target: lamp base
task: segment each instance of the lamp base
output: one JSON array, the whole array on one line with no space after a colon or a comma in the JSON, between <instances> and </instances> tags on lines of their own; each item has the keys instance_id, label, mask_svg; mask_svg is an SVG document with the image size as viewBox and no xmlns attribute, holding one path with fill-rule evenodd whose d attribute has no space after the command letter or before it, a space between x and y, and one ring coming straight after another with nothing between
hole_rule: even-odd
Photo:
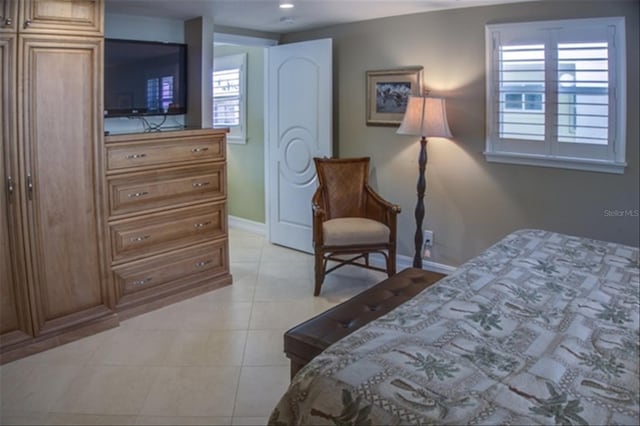
<instances>
[{"instance_id":1,"label":"lamp base","mask_svg":"<svg viewBox=\"0 0 640 426\"><path fill-rule=\"evenodd\" d=\"M417 204L415 210L416 230L414 238L415 252L413 263L413 267L422 269L422 250L423 240L422 225L425 214L424 197L426 190L426 182L425 173L427 161L427 153L426 149L427 139L423 136L420 142L421 146L418 159L419 173L417 183Z\"/></svg>"}]
</instances>

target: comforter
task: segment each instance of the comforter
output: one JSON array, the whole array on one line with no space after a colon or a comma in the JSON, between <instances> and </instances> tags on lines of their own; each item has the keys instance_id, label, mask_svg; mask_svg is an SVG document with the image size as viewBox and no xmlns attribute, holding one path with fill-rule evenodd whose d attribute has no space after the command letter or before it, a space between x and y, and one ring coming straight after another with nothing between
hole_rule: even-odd
<instances>
[{"instance_id":1,"label":"comforter","mask_svg":"<svg viewBox=\"0 0 640 426\"><path fill-rule=\"evenodd\" d=\"M357 425L380 424L639 424L640 295L638 248L538 230L521 230L511 234L411 300L331 346L298 373L271 415L269 424L324 424Z\"/></svg>"}]
</instances>

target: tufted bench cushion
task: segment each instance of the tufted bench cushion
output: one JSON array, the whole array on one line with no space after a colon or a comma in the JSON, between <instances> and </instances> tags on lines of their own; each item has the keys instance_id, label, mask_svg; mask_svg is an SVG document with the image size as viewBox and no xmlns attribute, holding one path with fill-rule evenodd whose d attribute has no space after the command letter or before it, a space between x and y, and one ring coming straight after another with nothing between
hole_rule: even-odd
<instances>
[{"instance_id":1,"label":"tufted bench cushion","mask_svg":"<svg viewBox=\"0 0 640 426\"><path fill-rule=\"evenodd\" d=\"M415 268L408 268L393 276L382 281L369 289L334 307L290 329L284 334L284 352L291 361L291 378L300 369L329 346L373 320L389 312L443 277L443 274L423 270Z\"/></svg>"}]
</instances>

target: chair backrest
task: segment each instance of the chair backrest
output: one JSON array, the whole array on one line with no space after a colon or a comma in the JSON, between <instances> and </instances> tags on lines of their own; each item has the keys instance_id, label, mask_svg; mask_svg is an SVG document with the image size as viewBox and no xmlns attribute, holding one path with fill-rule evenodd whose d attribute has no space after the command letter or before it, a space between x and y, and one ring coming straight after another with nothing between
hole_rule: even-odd
<instances>
[{"instance_id":1,"label":"chair backrest","mask_svg":"<svg viewBox=\"0 0 640 426\"><path fill-rule=\"evenodd\" d=\"M365 185L368 180L370 157L356 158L331 159L323 158L314 158L317 174L325 205L323 207L327 213L329 219L343 217L364 217L365 199Z\"/></svg>"}]
</instances>

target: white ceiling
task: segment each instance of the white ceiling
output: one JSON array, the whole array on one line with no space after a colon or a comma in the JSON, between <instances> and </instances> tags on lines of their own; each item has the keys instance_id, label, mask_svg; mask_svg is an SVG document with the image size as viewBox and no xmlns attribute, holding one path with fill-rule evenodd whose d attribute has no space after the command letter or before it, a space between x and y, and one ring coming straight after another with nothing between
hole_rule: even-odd
<instances>
[{"instance_id":1,"label":"white ceiling","mask_svg":"<svg viewBox=\"0 0 640 426\"><path fill-rule=\"evenodd\" d=\"M533 0L355 0L293 0L295 7L291 9L279 9L279 0L106 0L106 13L157 17L184 20L200 16L213 17L214 24L279 34L377 18L446 9L521 2ZM291 17L291 23L286 19Z\"/></svg>"}]
</instances>

